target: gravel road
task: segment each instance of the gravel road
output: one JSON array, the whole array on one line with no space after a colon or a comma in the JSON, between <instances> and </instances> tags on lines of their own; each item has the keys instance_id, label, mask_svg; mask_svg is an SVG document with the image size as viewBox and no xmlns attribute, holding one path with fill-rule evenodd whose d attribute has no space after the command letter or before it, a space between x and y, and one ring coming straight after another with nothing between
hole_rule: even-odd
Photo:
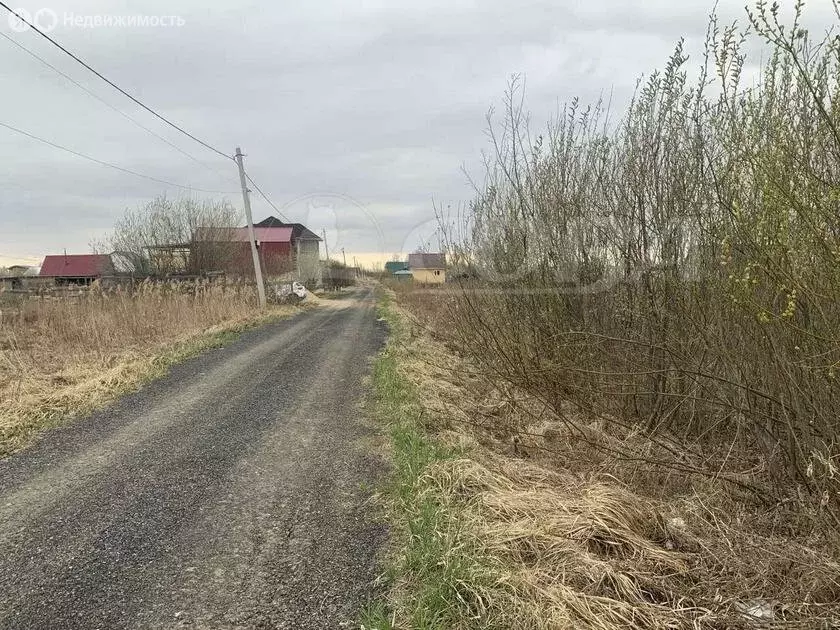
<instances>
[{"instance_id":1,"label":"gravel road","mask_svg":"<svg viewBox=\"0 0 840 630\"><path fill-rule=\"evenodd\" d=\"M318 309L247 333L230 346L207 353L173 368L169 375L88 418L49 432L37 445L0 462L0 628L28 629L205 628L348 628L370 594L376 573L374 557L386 535L369 504L370 487L381 478L382 465L364 441L368 435L359 406L363 396L363 378L386 333L376 320L371 294L361 293L341 308Z\"/></svg>"}]
</instances>

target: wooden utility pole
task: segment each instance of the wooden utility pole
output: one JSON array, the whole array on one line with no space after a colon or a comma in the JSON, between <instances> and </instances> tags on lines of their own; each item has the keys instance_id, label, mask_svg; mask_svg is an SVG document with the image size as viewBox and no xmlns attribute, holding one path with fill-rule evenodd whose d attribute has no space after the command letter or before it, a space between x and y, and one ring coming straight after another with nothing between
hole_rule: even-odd
<instances>
[{"instance_id":1,"label":"wooden utility pole","mask_svg":"<svg viewBox=\"0 0 840 630\"><path fill-rule=\"evenodd\" d=\"M326 234L325 229L322 229L322 233L325 249L327 262L329 262L330 258L329 257L329 252Z\"/></svg>"},{"instance_id":2,"label":"wooden utility pole","mask_svg":"<svg viewBox=\"0 0 840 630\"><path fill-rule=\"evenodd\" d=\"M302 283L301 274L300 248L300 239L297 239L296 244L296 262L298 281Z\"/></svg>"},{"instance_id":3,"label":"wooden utility pole","mask_svg":"<svg viewBox=\"0 0 840 630\"><path fill-rule=\"evenodd\" d=\"M243 155L240 148L237 146L235 158L238 167L243 196L249 238L257 287L260 308L265 308L266 304L266 299L265 290L260 262L257 247L250 203L249 194L243 162Z\"/></svg>"},{"instance_id":4,"label":"wooden utility pole","mask_svg":"<svg viewBox=\"0 0 840 630\"><path fill-rule=\"evenodd\" d=\"M344 248L341 248L343 258L343 262L345 269L346 267L346 254Z\"/></svg>"}]
</instances>

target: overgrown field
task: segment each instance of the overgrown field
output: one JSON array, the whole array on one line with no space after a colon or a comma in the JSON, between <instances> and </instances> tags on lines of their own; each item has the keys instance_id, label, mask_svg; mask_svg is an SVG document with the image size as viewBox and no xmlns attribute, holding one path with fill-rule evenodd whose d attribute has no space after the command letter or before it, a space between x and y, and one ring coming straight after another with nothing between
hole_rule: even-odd
<instances>
[{"instance_id":1,"label":"overgrown field","mask_svg":"<svg viewBox=\"0 0 840 630\"><path fill-rule=\"evenodd\" d=\"M60 299L30 299L17 303L6 302L0 309L0 456L25 444L41 429L75 414L87 412L136 387L146 380L160 375L174 362L208 347L221 344L237 331L266 319L295 312L293 307L273 307L267 312L257 311L255 290L249 287L227 287L208 285L173 286L147 284L134 293L93 290Z\"/></svg>"},{"instance_id":2,"label":"overgrown field","mask_svg":"<svg viewBox=\"0 0 840 630\"><path fill-rule=\"evenodd\" d=\"M390 598L371 607L363 621L364 629L585 629L614 630L630 628L832 628L840 624L840 551L812 520L791 518L781 506L763 506L749 490L702 475L647 463L653 448L643 434L618 436L596 418L577 415L573 427L537 398L483 370L476 358L455 350L446 331L448 322L430 315L421 302L440 299L420 292L411 295L412 311L388 300L382 310L393 328L389 345L375 366L374 379L379 417L390 429L395 471L387 502L394 537L386 575ZM637 453L636 458L612 457L610 451Z\"/></svg>"}]
</instances>

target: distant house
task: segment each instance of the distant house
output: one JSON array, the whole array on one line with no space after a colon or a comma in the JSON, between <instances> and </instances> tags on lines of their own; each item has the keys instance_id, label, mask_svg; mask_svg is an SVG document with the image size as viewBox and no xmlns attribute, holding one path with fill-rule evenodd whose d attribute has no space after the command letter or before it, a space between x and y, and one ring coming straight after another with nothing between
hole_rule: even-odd
<instances>
[{"instance_id":1,"label":"distant house","mask_svg":"<svg viewBox=\"0 0 840 630\"><path fill-rule=\"evenodd\" d=\"M389 261L385 263L385 271L391 274L395 274L400 271L408 270L408 262L404 261Z\"/></svg>"},{"instance_id":2,"label":"distant house","mask_svg":"<svg viewBox=\"0 0 840 630\"><path fill-rule=\"evenodd\" d=\"M318 269L321 238L301 224L284 224L272 216L254 226L254 236L262 269L266 275L273 276L294 273L305 279L311 278ZM190 249L190 267L196 270L205 271L219 270L236 275L250 276L253 272L253 265L248 227L235 228L203 228L196 231Z\"/></svg>"},{"instance_id":3,"label":"distant house","mask_svg":"<svg viewBox=\"0 0 840 630\"><path fill-rule=\"evenodd\" d=\"M441 253L414 253L409 254L408 267L411 272L415 282L421 284L443 284L446 280L446 268L445 255Z\"/></svg>"},{"instance_id":4,"label":"distant house","mask_svg":"<svg viewBox=\"0 0 840 630\"><path fill-rule=\"evenodd\" d=\"M189 242L158 245L147 248L149 265L154 273L162 275L194 274L201 275L222 272L232 276L253 277L253 264L248 227L228 227L206 226L195 229ZM254 238L263 272L268 276L294 275L306 281L318 276L320 271L319 256L321 238L300 223L284 223L273 216L254 225Z\"/></svg>"},{"instance_id":5,"label":"distant house","mask_svg":"<svg viewBox=\"0 0 840 630\"><path fill-rule=\"evenodd\" d=\"M37 283L40 270L40 267L27 265L12 265L4 270L0 269L0 291L11 290L24 290Z\"/></svg>"},{"instance_id":6,"label":"distant house","mask_svg":"<svg viewBox=\"0 0 840 630\"><path fill-rule=\"evenodd\" d=\"M255 228L291 228L292 232L291 239L293 267L303 280L313 279L319 274L320 246L321 238L302 224L298 223L286 223L274 216L270 216L254 225Z\"/></svg>"},{"instance_id":7,"label":"distant house","mask_svg":"<svg viewBox=\"0 0 840 630\"><path fill-rule=\"evenodd\" d=\"M114 275L114 267L110 256L97 254L75 255L64 255L54 255L46 256L42 264L39 275L40 278L50 278L60 285L88 285L104 276Z\"/></svg>"},{"instance_id":8,"label":"distant house","mask_svg":"<svg viewBox=\"0 0 840 630\"><path fill-rule=\"evenodd\" d=\"M224 271L233 275L251 276L253 272L253 265L248 228L219 229L215 228L204 228L196 231L190 251L190 266L197 271ZM277 275L289 272L294 268L291 228L254 228L254 235L263 272L269 275Z\"/></svg>"}]
</instances>

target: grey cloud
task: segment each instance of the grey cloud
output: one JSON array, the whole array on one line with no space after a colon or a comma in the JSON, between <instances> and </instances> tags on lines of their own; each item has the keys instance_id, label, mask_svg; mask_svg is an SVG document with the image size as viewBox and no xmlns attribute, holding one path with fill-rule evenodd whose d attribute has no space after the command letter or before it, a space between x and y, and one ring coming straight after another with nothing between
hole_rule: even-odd
<instances>
[{"instance_id":1,"label":"grey cloud","mask_svg":"<svg viewBox=\"0 0 840 630\"><path fill-rule=\"evenodd\" d=\"M508 79L514 72L525 75L534 124L538 125L576 94L588 102L610 92L620 113L639 76L663 65L678 38L685 37L696 62L713 2L702 0L487 1L371 2L315 1L306 3L255 1L224 5L190 0L179 2L112 0L18 0L29 11L47 5L61 15L181 15L185 21L183 28L58 28L53 34L107 75L192 132L228 152L241 144L249 171L275 202L300 221L312 215L313 229L336 230L335 244L356 251L414 247L433 218L432 199L455 204L469 199L472 190L460 167L477 173L482 149L486 148L485 113L500 102ZM11 33L0 15L0 29L212 168L201 166L143 132L0 38L0 120L105 160L159 178L198 187L236 191L237 178L234 166L177 134L99 82L30 33ZM173 196L180 191L90 164L0 129L0 255L39 255L62 249L85 251L90 240L104 233L123 210L165 192ZM321 195L332 199L341 221L316 216L295 200ZM808 23L820 28L832 17L829 0L810 2ZM717 8L724 21L743 16L743 0L721 0ZM255 195L256 218L275 212Z\"/></svg>"}]
</instances>

